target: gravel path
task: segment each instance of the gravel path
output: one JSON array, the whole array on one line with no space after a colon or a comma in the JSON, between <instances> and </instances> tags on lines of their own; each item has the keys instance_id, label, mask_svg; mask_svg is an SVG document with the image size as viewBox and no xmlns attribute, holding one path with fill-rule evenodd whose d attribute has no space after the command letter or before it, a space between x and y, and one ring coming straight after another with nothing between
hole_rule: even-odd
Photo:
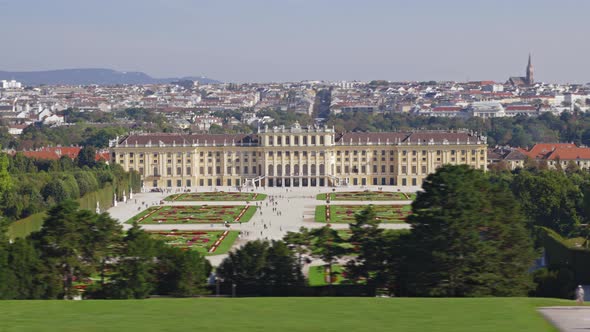
<instances>
[{"instance_id":1,"label":"gravel path","mask_svg":"<svg viewBox=\"0 0 590 332\"><path fill-rule=\"evenodd\" d=\"M553 324L562 332L589 331L590 329L590 307L578 307L573 306L569 307L552 307L540 308L539 311Z\"/></svg>"}]
</instances>

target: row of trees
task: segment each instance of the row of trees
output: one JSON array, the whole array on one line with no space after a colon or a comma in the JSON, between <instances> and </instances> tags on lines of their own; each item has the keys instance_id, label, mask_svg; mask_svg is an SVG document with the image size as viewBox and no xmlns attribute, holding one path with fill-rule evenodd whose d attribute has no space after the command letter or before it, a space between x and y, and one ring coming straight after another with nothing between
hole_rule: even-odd
<instances>
[{"instance_id":1,"label":"row of trees","mask_svg":"<svg viewBox=\"0 0 590 332\"><path fill-rule=\"evenodd\" d=\"M26 157L20 153L11 156L0 152L0 182L4 183L0 185L0 213L11 222L45 210L54 204L70 199L77 199L87 194L103 188L108 184L115 184L134 176L127 173L118 165L108 165L103 162L95 162L95 150L90 147L82 149L75 161L65 156L57 160L39 160Z\"/></svg>"},{"instance_id":2,"label":"row of trees","mask_svg":"<svg viewBox=\"0 0 590 332\"><path fill-rule=\"evenodd\" d=\"M52 299L71 298L79 294L79 289L86 287L86 298L145 298L154 293L176 296L191 296L205 293L204 286L212 268L207 260L198 253L168 246L152 237L135 225L124 234L120 225L105 213L99 214L86 210L80 210L74 201L66 201L50 209L41 230L32 234L26 238L19 238L10 243L5 236L5 228L0 231L0 299Z\"/></svg>"},{"instance_id":3,"label":"row of trees","mask_svg":"<svg viewBox=\"0 0 590 332\"><path fill-rule=\"evenodd\" d=\"M487 136L489 145L507 145L524 147L533 145L542 142L573 142L577 144L590 145L590 113L576 112L565 112L558 116L548 113L535 117L522 116L490 119L472 118L453 118L418 116L411 114L393 113L375 114L363 112L354 112L328 116L327 125L335 127L337 131L377 131L410 130L418 128L431 129L453 129L464 128L479 132Z\"/></svg>"}]
</instances>

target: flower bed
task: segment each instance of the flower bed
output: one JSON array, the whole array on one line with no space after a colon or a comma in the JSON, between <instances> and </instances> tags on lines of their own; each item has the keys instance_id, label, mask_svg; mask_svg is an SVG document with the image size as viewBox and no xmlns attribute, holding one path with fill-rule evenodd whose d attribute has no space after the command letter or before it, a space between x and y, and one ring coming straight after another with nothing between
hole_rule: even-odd
<instances>
[{"instance_id":1,"label":"flower bed","mask_svg":"<svg viewBox=\"0 0 590 332\"><path fill-rule=\"evenodd\" d=\"M248 222L256 210L255 206L245 205L234 205L226 206L210 205L190 206L166 206L152 207L132 218L127 222L130 223L136 221L141 224L163 224L209 223L242 222Z\"/></svg>"},{"instance_id":2,"label":"flower bed","mask_svg":"<svg viewBox=\"0 0 590 332\"><path fill-rule=\"evenodd\" d=\"M207 255L222 254L228 251L236 240L238 233L237 231L183 231L173 230L171 231L148 231L154 238L162 240L168 245L180 248L183 250L195 250Z\"/></svg>"},{"instance_id":3,"label":"flower bed","mask_svg":"<svg viewBox=\"0 0 590 332\"><path fill-rule=\"evenodd\" d=\"M315 209L321 208L325 209L325 222L330 223L355 223L355 215L367 207L366 205L327 205L325 206L319 206ZM372 205L376 215L376 219L384 223L405 223L407 216L411 214L411 205ZM316 222L324 222L324 220L316 216Z\"/></svg>"}]
</instances>

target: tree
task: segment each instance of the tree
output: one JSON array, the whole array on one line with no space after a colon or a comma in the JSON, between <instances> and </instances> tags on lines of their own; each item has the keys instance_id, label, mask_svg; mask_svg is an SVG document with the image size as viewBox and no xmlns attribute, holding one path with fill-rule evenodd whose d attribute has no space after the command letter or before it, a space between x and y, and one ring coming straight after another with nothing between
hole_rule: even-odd
<instances>
[{"instance_id":1,"label":"tree","mask_svg":"<svg viewBox=\"0 0 590 332\"><path fill-rule=\"evenodd\" d=\"M308 229L304 227L300 227L299 232L289 232L284 236L283 240L297 255L297 261L300 268L302 268L303 264L302 259L304 255L310 252L310 249L312 238Z\"/></svg>"},{"instance_id":2,"label":"tree","mask_svg":"<svg viewBox=\"0 0 590 332\"><path fill-rule=\"evenodd\" d=\"M412 204L412 213L407 220L412 226L412 231L405 244L406 253L402 267L408 271L403 282L405 294L423 296L449 296L526 295L531 285L528 272L533 260L532 244L524 227L524 219L517 204L505 184L501 182L491 184L483 172L463 166L445 166L438 169L436 173L429 175L423 184L423 192L419 192L416 199Z\"/></svg>"},{"instance_id":3,"label":"tree","mask_svg":"<svg viewBox=\"0 0 590 332\"><path fill-rule=\"evenodd\" d=\"M111 278L111 283L107 285L106 293L108 297L123 299L129 299L134 298L138 299L147 298L155 288L155 279L153 272L156 265L155 257L160 250L164 250L164 244L151 238L148 233L142 230L136 222L127 232L123 240L123 248L117 264L114 268L114 272Z\"/></svg>"},{"instance_id":4,"label":"tree","mask_svg":"<svg viewBox=\"0 0 590 332\"><path fill-rule=\"evenodd\" d=\"M286 243L282 241L273 241L269 248L266 256L267 260L263 273L265 277L265 282L268 286L275 287L285 287L303 285L304 279L300 266L293 252L290 251Z\"/></svg>"},{"instance_id":5,"label":"tree","mask_svg":"<svg viewBox=\"0 0 590 332\"><path fill-rule=\"evenodd\" d=\"M64 297L71 298L79 293L73 286L73 280L87 278L93 269L91 253L88 246L92 244L87 241L87 231L93 227L93 212L86 210L78 210L78 203L71 201L65 201L55 206L49 210L40 231L32 234L41 253L45 265L57 272L56 278L62 281L62 293Z\"/></svg>"},{"instance_id":6,"label":"tree","mask_svg":"<svg viewBox=\"0 0 590 332\"><path fill-rule=\"evenodd\" d=\"M14 299L40 299L48 292L44 289L48 286L43 281L44 270L39 253L30 239L17 238L10 246L8 260L13 279L12 283L6 281L12 289Z\"/></svg>"},{"instance_id":7,"label":"tree","mask_svg":"<svg viewBox=\"0 0 590 332\"><path fill-rule=\"evenodd\" d=\"M336 230L332 229L328 225L321 228L315 229L310 232L314 239L312 243L313 248L312 255L323 260L328 271L329 279L329 285L332 285L334 274L332 267L341 256L345 254L346 251L342 245L344 242Z\"/></svg>"},{"instance_id":8,"label":"tree","mask_svg":"<svg viewBox=\"0 0 590 332\"><path fill-rule=\"evenodd\" d=\"M265 284L264 273L266 267L269 242L257 240L247 242L244 246L235 251L229 253L228 257L224 259L217 269L217 275L226 282L236 284L238 288L256 289Z\"/></svg>"},{"instance_id":9,"label":"tree","mask_svg":"<svg viewBox=\"0 0 590 332\"><path fill-rule=\"evenodd\" d=\"M166 294L179 297L193 296L207 293L203 286L204 286L211 271L211 266L208 260L196 251L184 251L179 248L173 247L164 247L158 255L155 271L157 282L157 289L158 294Z\"/></svg>"},{"instance_id":10,"label":"tree","mask_svg":"<svg viewBox=\"0 0 590 332\"><path fill-rule=\"evenodd\" d=\"M577 207L582 205L582 193L579 187L572 182L571 178L561 171L544 171L534 172L522 171L515 175L510 187L521 206L523 211L527 218L529 228L532 232L534 226L542 226L550 228L562 235L567 236L573 232L580 223L580 218Z\"/></svg>"},{"instance_id":11,"label":"tree","mask_svg":"<svg viewBox=\"0 0 590 332\"><path fill-rule=\"evenodd\" d=\"M9 162L8 157L5 153L0 153L0 197L6 192L10 190L12 187L12 179L10 174L8 170L9 166Z\"/></svg>"},{"instance_id":12,"label":"tree","mask_svg":"<svg viewBox=\"0 0 590 332\"><path fill-rule=\"evenodd\" d=\"M380 221L376 217L373 207L370 205L355 216L355 222L349 226L352 233L349 241L355 248L356 256L347 263L346 268L347 278L353 280L364 280L369 288L372 292L379 284L383 284L386 278L384 274L386 263L386 252L384 252L384 242L383 229L379 229Z\"/></svg>"},{"instance_id":13,"label":"tree","mask_svg":"<svg viewBox=\"0 0 590 332\"><path fill-rule=\"evenodd\" d=\"M76 158L76 162L78 166L78 167L83 168L81 167L87 166L91 168L95 166L96 164L96 149L92 146L84 146L80 151L77 157Z\"/></svg>"}]
</instances>

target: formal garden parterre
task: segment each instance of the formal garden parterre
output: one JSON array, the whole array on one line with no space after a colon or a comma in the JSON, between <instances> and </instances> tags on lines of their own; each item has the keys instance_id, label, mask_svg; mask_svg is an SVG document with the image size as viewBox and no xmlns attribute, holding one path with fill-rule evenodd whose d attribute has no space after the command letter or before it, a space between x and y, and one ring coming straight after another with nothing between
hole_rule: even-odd
<instances>
[{"instance_id":1,"label":"formal garden parterre","mask_svg":"<svg viewBox=\"0 0 590 332\"><path fill-rule=\"evenodd\" d=\"M316 206L315 215L315 222L340 223L355 223L355 215L367 207L365 205L322 205ZM376 215L376 219L383 223L405 223L408 215L411 214L411 205L372 205Z\"/></svg>"},{"instance_id":2,"label":"formal garden parterre","mask_svg":"<svg viewBox=\"0 0 590 332\"><path fill-rule=\"evenodd\" d=\"M260 193L244 192L226 192L220 191L218 192L203 192L183 193L171 195L163 199L166 201L260 201L264 200L268 195Z\"/></svg>"},{"instance_id":3,"label":"formal garden parterre","mask_svg":"<svg viewBox=\"0 0 590 332\"><path fill-rule=\"evenodd\" d=\"M320 200L339 201L383 201L406 200L414 200L417 194L413 193L395 192L383 191L370 191L367 190L363 191L336 192L328 193L322 193L317 195L316 199Z\"/></svg>"},{"instance_id":4,"label":"formal garden parterre","mask_svg":"<svg viewBox=\"0 0 590 332\"><path fill-rule=\"evenodd\" d=\"M187 224L210 223L229 223L248 222L252 217L256 211L256 206L246 205L190 205L188 206L155 206L149 208L130 219L127 223L137 222L140 224Z\"/></svg>"},{"instance_id":5,"label":"formal garden parterre","mask_svg":"<svg viewBox=\"0 0 590 332\"><path fill-rule=\"evenodd\" d=\"M181 248L183 250L194 250L206 255L217 255L227 253L237 238L239 233L238 231L214 231L196 230L192 231L178 230L166 230L162 231L148 231L152 237L163 241L170 246Z\"/></svg>"}]
</instances>

